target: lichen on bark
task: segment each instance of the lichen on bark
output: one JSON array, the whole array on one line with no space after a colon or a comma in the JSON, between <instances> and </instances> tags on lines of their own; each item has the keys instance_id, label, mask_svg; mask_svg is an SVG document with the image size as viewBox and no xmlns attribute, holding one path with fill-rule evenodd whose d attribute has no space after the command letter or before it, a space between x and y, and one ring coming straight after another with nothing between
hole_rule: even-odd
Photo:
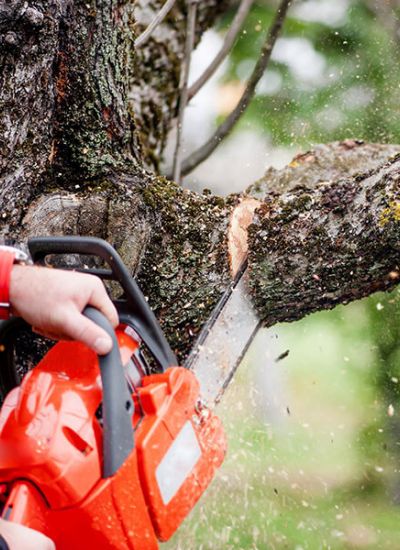
<instances>
[{"instance_id":1,"label":"lichen on bark","mask_svg":"<svg viewBox=\"0 0 400 550\"><path fill-rule=\"evenodd\" d=\"M183 359L211 311L228 285L231 278L227 246L227 231L230 215L237 198L225 199L207 194L201 195L184 189L160 177L143 191L144 202L152 215L152 233L141 264L137 279L178 357Z\"/></svg>"},{"instance_id":2,"label":"lichen on bark","mask_svg":"<svg viewBox=\"0 0 400 550\"><path fill-rule=\"evenodd\" d=\"M78 180L92 180L106 175L113 171L126 167L127 163L138 163L140 159L140 150L133 119L127 108L127 86L130 79L131 66L130 57L133 47L131 2L115 0L105 2L99 0L88 3L83 1L68 2L60 24L59 45L56 62L56 98L55 127L52 156L53 175L62 187L69 187Z\"/></svg>"},{"instance_id":3,"label":"lichen on bark","mask_svg":"<svg viewBox=\"0 0 400 550\"><path fill-rule=\"evenodd\" d=\"M377 167L385 162L400 151L400 145L375 144L367 143L361 140L348 139L343 141L316 145L314 148L296 155L287 166L279 170L271 167L266 171L265 175L254 183L246 190L246 194L261 200L268 196L271 192L282 194L300 185L311 188L320 183L333 183L341 178L352 177Z\"/></svg>"},{"instance_id":4,"label":"lichen on bark","mask_svg":"<svg viewBox=\"0 0 400 550\"><path fill-rule=\"evenodd\" d=\"M275 194L266 195L253 223L249 230L249 263L251 272L250 283L254 300L263 321L268 325L281 321L293 321L310 312L333 307L370 294L376 290L391 289L400 279L400 225L397 209L400 202L400 155L394 156L384 166L372 168L383 148L377 147L377 158L369 160L370 172L349 177L343 177L343 167L340 179L318 184L313 180L311 187L299 185L279 196ZM340 144L335 144L336 153L340 152ZM390 155L393 150L387 146L386 153ZM331 166L332 173L337 175L335 166ZM373 146L365 146L367 150Z\"/></svg>"}]
</instances>

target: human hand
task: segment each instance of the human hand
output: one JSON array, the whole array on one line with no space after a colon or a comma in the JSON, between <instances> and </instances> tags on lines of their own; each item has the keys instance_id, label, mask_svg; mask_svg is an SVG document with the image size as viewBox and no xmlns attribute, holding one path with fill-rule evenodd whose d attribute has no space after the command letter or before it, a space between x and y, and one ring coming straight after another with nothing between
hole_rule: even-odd
<instances>
[{"instance_id":1,"label":"human hand","mask_svg":"<svg viewBox=\"0 0 400 550\"><path fill-rule=\"evenodd\" d=\"M88 319L81 313L86 306L90 305L102 312L114 327L118 325L118 314L105 289L101 280L93 275L34 266L15 265L12 270L10 285L10 301L13 314L20 316L32 325L34 331L46 337L58 340L75 340L84 343L98 354L103 355L109 352L113 346L110 336L102 329Z\"/></svg>"},{"instance_id":2,"label":"human hand","mask_svg":"<svg viewBox=\"0 0 400 550\"><path fill-rule=\"evenodd\" d=\"M0 520L0 533L9 546L10 550L56 550L54 543L49 538L37 531L22 525L1 519Z\"/></svg>"}]
</instances>

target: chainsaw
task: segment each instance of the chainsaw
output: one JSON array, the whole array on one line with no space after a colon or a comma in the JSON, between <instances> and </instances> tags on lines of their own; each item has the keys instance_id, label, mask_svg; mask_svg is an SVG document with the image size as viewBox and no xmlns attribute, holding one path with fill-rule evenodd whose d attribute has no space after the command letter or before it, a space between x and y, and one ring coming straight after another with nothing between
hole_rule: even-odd
<instances>
[{"instance_id":1,"label":"chainsaw","mask_svg":"<svg viewBox=\"0 0 400 550\"><path fill-rule=\"evenodd\" d=\"M213 478L225 455L226 441L221 422L213 411L260 324L246 290L246 268L242 269L215 309L183 367L177 365L177 361L154 315L136 283L113 247L103 240L89 237L42 237L29 240L28 246L34 263L44 265L48 257L71 255L94 256L100 258L107 268L85 268L80 270L120 284L123 296L114 301L119 317L119 325L115 331L104 316L94 308L87 307L83 313L107 332L113 340L113 348L107 356L99 356L79 342L57 342L37 365L20 380L15 358L17 337L28 325L16 317L3 323L0 328L0 390L5 397L0 413L0 502L3 518L37 530L54 540L58 550L84 548L149 550L158 549L158 541L168 540L193 508Z\"/></svg>"}]
</instances>

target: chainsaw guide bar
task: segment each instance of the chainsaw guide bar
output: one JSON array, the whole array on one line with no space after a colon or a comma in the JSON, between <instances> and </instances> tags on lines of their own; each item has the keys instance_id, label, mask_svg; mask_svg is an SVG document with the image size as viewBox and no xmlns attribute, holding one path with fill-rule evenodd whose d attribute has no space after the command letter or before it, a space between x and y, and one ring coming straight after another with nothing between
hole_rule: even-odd
<instances>
[{"instance_id":1,"label":"chainsaw guide bar","mask_svg":"<svg viewBox=\"0 0 400 550\"><path fill-rule=\"evenodd\" d=\"M241 268L234 281L224 294L214 310L210 318L202 330L184 366L193 371L199 381L201 398L205 405L212 409L218 403L256 334L260 325L260 320L252 302L248 288L248 270L246 261Z\"/></svg>"}]
</instances>

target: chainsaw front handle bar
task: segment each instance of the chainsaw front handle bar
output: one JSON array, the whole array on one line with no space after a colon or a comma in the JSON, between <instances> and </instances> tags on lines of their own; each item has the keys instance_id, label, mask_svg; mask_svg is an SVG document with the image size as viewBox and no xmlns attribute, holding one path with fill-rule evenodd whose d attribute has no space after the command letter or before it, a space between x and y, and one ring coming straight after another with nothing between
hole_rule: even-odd
<instances>
[{"instance_id":1,"label":"chainsaw front handle bar","mask_svg":"<svg viewBox=\"0 0 400 550\"><path fill-rule=\"evenodd\" d=\"M154 314L149 306L137 284L132 277L119 255L109 243L99 238L89 237L69 236L65 237L36 237L29 240L28 245L34 263L45 265L45 258L50 255L71 254L98 256L112 269L78 269L77 271L92 274L104 279L117 281L121 286L124 292L124 299L113 301L120 315L129 318L129 323L137 332L155 359L162 371L171 366L176 366L178 362L165 337Z\"/></svg>"},{"instance_id":2,"label":"chainsaw front handle bar","mask_svg":"<svg viewBox=\"0 0 400 550\"><path fill-rule=\"evenodd\" d=\"M99 355L98 359L102 383L103 399L102 403L103 421L103 479L114 475L134 448L134 439L132 419L134 411L134 404L127 386L115 331L105 316L93 307L86 307L83 314L109 334L113 343L111 351L106 355Z\"/></svg>"}]
</instances>

